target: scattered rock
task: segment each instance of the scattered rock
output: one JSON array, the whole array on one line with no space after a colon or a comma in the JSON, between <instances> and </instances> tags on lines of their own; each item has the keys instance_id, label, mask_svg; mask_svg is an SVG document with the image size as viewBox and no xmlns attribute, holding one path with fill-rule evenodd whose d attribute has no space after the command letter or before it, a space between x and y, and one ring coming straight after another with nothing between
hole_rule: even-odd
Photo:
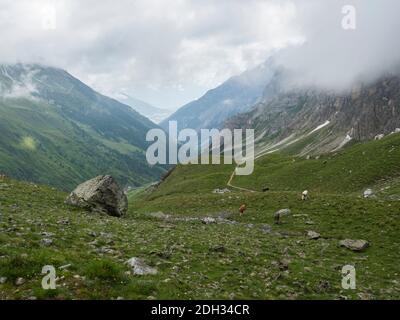
<instances>
[{"instance_id":1,"label":"scattered rock","mask_svg":"<svg viewBox=\"0 0 400 320\"><path fill-rule=\"evenodd\" d=\"M225 247L221 245L216 245L218 246L211 247L209 250L213 252L224 253L226 252L226 248Z\"/></svg>"},{"instance_id":2,"label":"scattered rock","mask_svg":"<svg viewBox=\"0 0 400 320\"><path fill-rule=\"evenodd\" d=\"M361 292L357 294L360 299L363 300L372 300L374 299L372 294L371 294L365 292Z\"/></svg>"},{"instance_id":3,"label":"scattered rock","mask_svg":"<svg viewBox=\"0 0 400 320\"><path fill-rule=\"evenodd\" d=\"M384 138L386 136L383 134L379 134L375 136L374 139L375 140L380 140Z\"/></svg>"},{"instance_id":4,"label":"scattered rock","mask_svg":"<svg viewBox=\"0 0 400 320\"><path fill-rule=\"evenodd\" d=\"M42 239L41 239L40 243L42 244L40 245L47 246L51 246L53 244L53 240L48 238L44 238Z\"/></svg>"},{"instance_id":5,"label":"scattered rock","mask_svg":"<svg viewBox=\"0 0 400 320\"><path fill-rule=\"evenodd\" d=\"M65 265L61 266L60 265L59 270L63 270L68 268L72 266L72 264L69 264Z\"/></svg>"},{"instance_id":6,"label":"scattered rock","mask_svg":"<svg viewBox=\"0 0 400 320\"><path fill-rule=\"evenodd\" d=\"M24 278L19 277L19 278L16 279L15 284L15 285L19 286L24 284L26 282Z\"/></svg>"},{"instance_id":7,"label":"scattered rock","mask_svg":"<svg viewBox=\"0 0 400 320\"><path fill-rule=\"evenodd\" d=\"M365 240L355 240L347 239L340 241L340 247L345 247L353 251L359 252L364 250L369 246L369 242Z\"/></svg>"},{"instance_id":8,"label":"scattered rock","mask_svg":"<svg viewBox=\"0 0 400 320\"><path fill-rule=\"evenodd\" d=\"M260 229L261 229L262 232L266 233L270 233L272 231L272 227L271 226L267 224L263 224Z\"/></svg>"},{"instance_id":9,"label":"scattered rock","mask_svg":"<svg viewBox=\"0 0 400 320\"><path fill-rule=\"evenodd\" d=\"M96 249L96 252L106 254L114 254L117 252L114 249L106 247L103 247Z\"/></svg>"},{"instance_id":10,"label":"scattered rock","mask_svg":"<svg viewBox=\"0 0 400 320\"><path fill-rule=\"evenodd\" d=\"M215 189L214 188L213 193L218 194L230 193L231 191L229 189L225 188L226 189Z\"/></svg>"},{"instance_id":11,"label":"scattered rock","mask_svg":"<svg viewBox=\"0 0 400 320\"><path fill-rule=\"evenodd\" d=\"M7 277L0 277L0 284L3 284L7 282Z\"/></svg>"},{"instance_id":12,"label":"scattered rock","mask_svg":"<svg viewBox=\"0 0 400 320\"><path fill-rule=\"evenodd\" d=\"M162 219L168 219L169 217L169 216L160 211L161 212L153 212L148 214L148 216L153 217L151 218Z\"/></svg>"},{"instance_id":13,"label":"scattered rock","mask_svg":"<svg viewBox=\"0 0 400 320\"><path fill-rule=\"evenodd\" d=\"M87 181L81 184L69 195L65 201L68 204L88 209L94 211L104 212L112 216L120 217L125 214L128 208L128 203L126 195L116 182L113 177L108 175L106 176L99 176L93 179Z\"/></svg>"},{"instance_id":14,"label":"scattered rock","mask_svg":"<svg viewBox=\"0 0 400 320\"><path fill-rule=\"evenodd\" d=\"M62 219L58 221L57 220L57 224L65 225L69 225L70 223L69 219Z\"/></svg>"},{"instance_id":15,"label":"scattered rock","mask_svg":"<svg viewBox=\"0 0 400 320\"><path fill-rule=\"evenodd\" d=\"M146 275L151 274L149 275L154 275L158 273L157 269L149 266L141 259L136 257L133 257L127 261L128 265L133 268L132 269L133 273L137 275Z\"/></svg>"},{"instance_id":16,"label":"scattered rock","mask_svg":"<svg viewBox=\"0 0 400 320\"><path fill-rule=\"evenodd\" d=\"M308 216L308 214L294 214L293 217L297 218L298 217L302 217L307 218Z\"/></svg>"},{"instance_id":17,"label":"scattered rock","mask_svg":"<svg viewBox=\"0 0 400 320\"><path fill-rule=\"evenodd\" d=\"M308 230L307 235L310 239L315 240L319 239L321 236L320 234L314 231L309 231Z\"/></svg>"},{"instance_id":18,"label":"scattered rock","mask_svg":"<svg viewBox=\"0 0 400 320\"><path fill-rule=\"evenodd\" d=\"M285 271L289 269L289 265L290 261L286 259L281 259L283 260L279 261L279 265L278 263L279 268L281 271Z\"/></svg>"},{"instance_id":19,"label":"scattered rock","mask_svg":"<svg viewBox=\"0 0 400 320\"><path fill-rule=\"evenodd\" d=\"M320 292L326 292L330 290L331 286L329 282L324 280L321 280L317 286L317 291Z\"/></svg>"},{"instance_id":20,"label":"scattered rock","mask_svg":"<svg viewBox=\"0 0 400 320\"><path fill-rule=\"evenodd\" d=\"M45 237L50 237L54 236L54 233L48 232L42 232L41 235Z\"/></svg>"},{"instance_id":21,"label":"scattered rock","mask_svg":"<svg viewBox=\"0 0 400 320\"><path fill-rule=\"evenodd\" d=\"M206 217L202 219L201 218L202 223L207 224L212 224L216 223L216 219L211 217Z\"/></svg>"},{"instance_id":22,"label":"scattered rock","mask_svg":"<svg viewBox=\"0 0 400 320\"><path fill-rule=\"evenodd\" d=\"M89 230L87 233L88 235L94 238L97 237L97 233L95 231Z\"/></svg>"},{"instance_id":23,"label":"scattered rock","mask_svg":"<svg viewBox=\"0 0 400 320\"><path fill-rule=\"evenodd\" d=\"M374 195L374 193L372 189L366 189L363 194L364 198L368 198Z\"/></svg>"}]
</instances>

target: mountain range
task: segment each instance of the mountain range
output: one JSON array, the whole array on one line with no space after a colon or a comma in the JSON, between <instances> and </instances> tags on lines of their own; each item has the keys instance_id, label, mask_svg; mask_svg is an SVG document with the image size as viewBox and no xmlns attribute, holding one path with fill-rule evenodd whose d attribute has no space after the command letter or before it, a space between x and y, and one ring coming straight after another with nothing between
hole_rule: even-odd
<instances>
[{"instance_id":1,"label":"mountain range","mask_svg":"<svg viewBox=\"0 0 400 320\"><path fill-rule=\"evenodd\" d=\"M227 120L226 126L232 128L251 128L255 129L258 153L287 152L303 155L315 155L338 150L347 144L356 141L365 141L384 136L399 130L400 126L400 76L395 74L388 74L372 82L358 83L344 91L337 91L313 88L294 88L288 89L274 81L274 89L275 93L271 96L271 90L268 85L262 100L252 108L249 112L237 115Z\"/></svg>"},{"instance_id":2,"label":"mountain range","mask_svg":"<svg viewBox=\"0 0 400 320\"><path fill-rule=\"evenodd\" d=\"M179 109L169 117L160 123L161 128L168 129L168 121L177 121L178 125L178 129L191 128L197 130L203 129L218 128L222 126L226 119L239 113L248 111L252 107L262 98L266 86L273 78L276 71L274 64L272 60L267 60L266 62L252 69L246 71L239 75L232 77L217 87L209 91L200 98L185 105Z\"/></svg>"},{"instance_id":3,"label":"mountain range","mask_svg":"<svg viewBox=\"0 0 400 320\"><path fill-rule=\"evenodd\" d=\"M124 104L131 106L134 110L148 118L154 122L159 123L170 115L171 111L154 106L148 103L124 93L117 93L114 98Z\"/></svg>"},{"instance_id":4,"label":"mountain range","mask_svg":"<svg viewBox=\"0 0 400 320\"><path fill-rule=\"evenodd\" d=\"M158 126L128 106L98 93L62 69L34 64L0 65L0 172L16 178L52 185L64 190L72 189L76 184L94 176L108 173L114 175L123 185L136 186L156 180L166 170L161 167L148 165L145 158L145 150L147 146L145 139L146 132Z\"/></svg>"}]
</instances>

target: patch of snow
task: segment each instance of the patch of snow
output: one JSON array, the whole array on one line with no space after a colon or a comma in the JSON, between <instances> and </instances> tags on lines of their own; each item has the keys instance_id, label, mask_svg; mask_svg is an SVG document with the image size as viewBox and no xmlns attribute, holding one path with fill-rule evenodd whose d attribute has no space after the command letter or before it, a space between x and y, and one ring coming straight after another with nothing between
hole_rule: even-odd
<instances>
[{"instance_id":1,"label":"patch of snow","mask_svg":"<svg viewBox=\"0 0 400 320\"><path fill-rule=\"evenodd\" d=\"M345 146L345 145L353 139L350 135L346 135L346 136L342 142L340 143L338 147L331 151L334 152L340 149Z\"/></svg>"},{"instance_id":2,"label":"patch of snow","mask_svg":"<svg viewBox=\"0 0 400 320\"><path fill-rule=\"evenodd\" d=\"M310 135L315 132L321 129L330 124L330 122L328 119L326 122L318 126L307 135Z\"/></svg>"}]
</instances>

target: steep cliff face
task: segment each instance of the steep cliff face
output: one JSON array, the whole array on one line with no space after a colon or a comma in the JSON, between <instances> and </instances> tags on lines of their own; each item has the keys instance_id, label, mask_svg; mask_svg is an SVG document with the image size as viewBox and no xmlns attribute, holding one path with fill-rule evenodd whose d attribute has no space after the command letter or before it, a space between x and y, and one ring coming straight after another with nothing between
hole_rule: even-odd
<instances>
[{"instance_id":1,"label":"steep cliff face","mask_svg":"<svg viewBox=\"0 0 400 320\"><path fill-rule=\"evenodd\" d=\"M382 78L371 84L361 84L345 92L324 91L315 89L306 89L285 91L281 90L279 94L272 95L268 94L266 98L255 106L250 112L233 117L227 121L226 126L232 128L254 128L256 132L258 151L264 153L280 150L300 154L317 154L339 149L351 141L363 141L373 139L378 135L382 134L386 135L400 128L400 76L390 75Z\"/></svg>"}]
</instances>

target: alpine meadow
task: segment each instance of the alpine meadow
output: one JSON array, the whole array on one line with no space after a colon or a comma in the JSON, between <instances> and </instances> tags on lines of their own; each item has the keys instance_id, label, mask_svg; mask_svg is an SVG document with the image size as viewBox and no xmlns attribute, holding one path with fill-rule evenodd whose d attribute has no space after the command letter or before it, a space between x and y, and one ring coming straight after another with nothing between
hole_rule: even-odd
<instances>
[{"instance_id":1,"label":"alpine meadow","mask_svg":"<svg viewBox=\"0 0 400 320\"><path fill-rule=\"evenodd\" d=\"M258 0L247 1L143 0L89 1L65 0L0 0L0 34L3 42L0 52L0 300L131 300L138 316L182 318L192 315L253 317L268 309L267 300L400 300L400 73L400 2L393 0L376 1ZM260 299L265 304L251 304Z\"/></svg>"}]
</instances>

